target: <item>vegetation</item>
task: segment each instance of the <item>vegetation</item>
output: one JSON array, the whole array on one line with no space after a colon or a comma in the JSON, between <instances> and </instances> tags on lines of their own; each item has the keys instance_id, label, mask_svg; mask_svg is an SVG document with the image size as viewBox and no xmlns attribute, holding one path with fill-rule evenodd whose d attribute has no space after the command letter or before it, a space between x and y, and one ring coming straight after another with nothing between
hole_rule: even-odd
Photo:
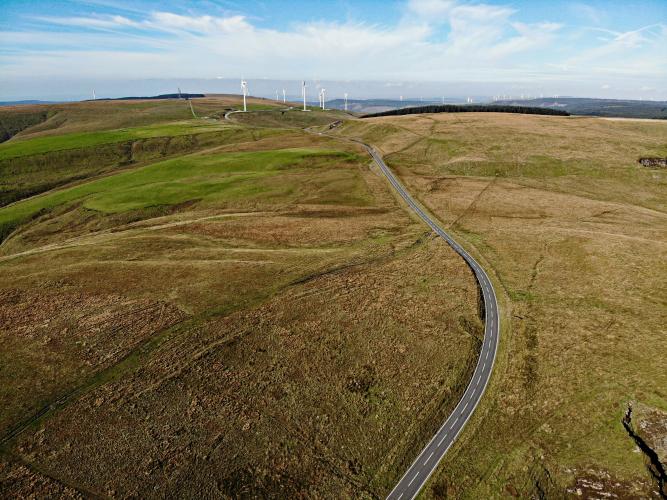
<instances>
[{"instance_id":1,"label":"vegetation","mask_svg":"<svg viewBox=\"0 0 667 500\"><path fill-rule=\"evenodd\" d=\"M622 422L630 401L642 402L655 409L667 410L667 375L660 352L667 352L667 339L664 335L664 257L667 250L667 171L643 168L636 159L646 156L666 156L667 124L659 122L487 114L446 115L440 114L351 121L337 132L347 136L359 137L377 146L409 190L491 270L500 297L503 320L499 357L489 389L473 419L430 482L425 497L491 498L504 495L560 497L576 494L577 489L594 496L647 497L657 494L657 486Z\"/></svg>"},{"instance_id":2,"label":"vegetation","mask_svg":"<svg viewBox=\"0 0 667 500\"><path fill-rule=\"evenodd\" d=\"M122 496L231 496L243 491L255 496L379 496L389 490L419 447L454 405L467 382L482 338L474 276L451 250L430 236L401 206L356 145L306 133L295 127L306 113L294 112L287 129L263 128L268 112L244 114L224 143L165 160L127 165L125 170L71 184L0 209L0 217L15 227L0 246L0 487L3 496L55 495Z\"/></svg>"},{"instance_id":3,"label":"vegetation","mask_svg":"<svg viewBox=\"0 0 667 500\"><path fill-rule=\"evenodd\" d=\"M649 119L667 119L667 101L649 101L629 100L559 97L557 98L545 98L511 101L501 101L499 105L523 105L565 110L570 113L576 115Z\"/></svg>"},{"instance_id":4,"label":"vegetation","mask_svg":"<svg viewBox=\"0 0 667 500\"><path fill-rule=\"evenodd\" d=\"M51 117L44 122L26 129L12 140L0 145L0 206L70 183L131 166L140 166L155 160L245 140L254 141L271 134L283 134L285 130L252 130L222 121L224 113L233 107L232 101L206 98L197 100L198 113L211 117L194 121L183 101L102 102L49 106L49 111L39 111L40 107L33 107L32 114L47 114ZM0 114L0 119L10 120L26 112L10 110Z\"/></svg>"},{"instance_id":5,"label":"vegetation","mask_svg":"<svg viewBox=\"0 0 667 500\"><path fill-rule=\"evenodd\" d=\"M392 116L429 113L452 113L475 112L487 112L508 113L531 114L565 116L569 116L568 112L558 109L510 105L471 105L473 104L459 105L448 104L444 105L432 105L394 109L377 113L368 114L361 117L366 118L386 116Z\"/></svg>"},{"instance_id":6,"label":"vegetation","mask_svg":"<svg viewBox=\"0 0 667 500\"><path fill-rule=\"evenodd\" d=\"M638 158L667 156L666 123L492 113L428 114L348 120L329 132L338 138L303 132L300 127L323 125L344 115L336 112L256 111L218 121L239 99L208 97L195 101L202 122L187 120L179 102L98 102L61 107L52 118L23 130L6 144L50 144L43 153L4 160L67 156L132 143L134 162L109 168L102 176L82 168L84 177L72 183L65 167L15 171L37 185L61 179L58 189L0 208L4 237L0 252L0 492L9 498L36 495L139 496L380 497L389 491L454 406L468 381L483 335L475 278L459 257L410 215L353 138L374 144L409 189L489 270L499 293L503 322L499 355L490 386L474 416L427 486L425 497L561 496L602 492L621 497L648 497L658 490L629 430L667 410L664 323L664 258L667 248L667 170L641 167ZM135 135L120 142L94 142L121 132ZM158 128L173 135L140 137ZM641 439L661 443L661 434L649 433ZM75 141L73 149L54 150L61 142ZM638 421L628 422L630 401ZM61 113L69 118L59 125L52 120Z\"/></svg>"},{"instance_id":7,"label":"vegetation","mask_svg":"<svg viewBox=\"0 0 667 500\"><path fill-rule=\"evenodd\" d=\"M18 133L25 129L33 126L46 120L48 116L49 112L45 110L34 112L24 112L0 113L0 143L6 141Z\"/></svg>"}]
</instances>

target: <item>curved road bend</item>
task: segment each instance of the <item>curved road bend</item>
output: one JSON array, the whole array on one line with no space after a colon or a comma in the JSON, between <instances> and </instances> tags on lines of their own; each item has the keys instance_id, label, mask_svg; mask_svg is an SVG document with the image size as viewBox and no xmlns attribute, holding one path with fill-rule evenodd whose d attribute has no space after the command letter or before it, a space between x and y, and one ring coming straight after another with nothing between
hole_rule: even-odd
<instances>
[{"instance_id":1,"label":"curved road bend","mask_svg":"<svg viewBox=\"0 0 667 500\"><path fill-rule=\"evenodd\" d=\"M481 351L471 380L457 406L408 469L398 483L389 494L387 499L396 500L410 500L414 498L426 482L474 412L488 384L496 356L499 337L499 311L495 291L489 277L479 264L434 221L421 209L386 165L380 155L371 147L364 144L371 156L397 192L420 217L424 221L460 255L472 269L482 290L485 308L485 332Z\"/></svg>"},{"instance_id":2,"label":"curved road bend","mask_svg":"<svg viewBox=\"0 0 667 500\"><path fill-rule=\"evenodd\" d=\"M394 188L404 200L421 218L463 258L473 271L482 291L485 308L485 330L483 343L477 363L471 379L461 399L455 408L389 494L387 500L412 500L425 484L474 412L489 382L496 356L499 337L499 311L495 291L489 277L480 265L434 221L420 208L387 166L380 155L370 146L358 140L348 139L363 145ZM224 116L228 120L232 111ZM326 135L320 131L318 135Z\"/></svg>"}]
</instances>

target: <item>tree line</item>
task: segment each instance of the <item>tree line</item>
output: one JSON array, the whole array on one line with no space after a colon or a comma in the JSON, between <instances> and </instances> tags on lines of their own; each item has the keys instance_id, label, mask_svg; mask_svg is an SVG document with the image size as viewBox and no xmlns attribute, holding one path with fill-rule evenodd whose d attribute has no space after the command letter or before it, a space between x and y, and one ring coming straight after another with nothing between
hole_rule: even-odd
<instances>
[{"instance_id":1,"label":"tree line","mask_svg":"<svg viewBox=\"0 0 667 500\"><path fill-rule=\"evenodd\" d=\"M494 112L509 113L570 116L570 113L562 110L549 108L521 106L501 105L428 105L424 106L402 108L381 112L363 115L362 118L428 113L449 113L472 112Z\"/></svg>"}]
</instances>

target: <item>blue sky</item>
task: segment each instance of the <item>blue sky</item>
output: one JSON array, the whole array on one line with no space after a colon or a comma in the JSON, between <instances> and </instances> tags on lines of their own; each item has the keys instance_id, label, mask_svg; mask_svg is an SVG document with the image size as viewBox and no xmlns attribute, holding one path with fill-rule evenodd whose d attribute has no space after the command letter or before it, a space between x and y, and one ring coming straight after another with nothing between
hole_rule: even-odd
<instances>
[{"instance_id":1,"label":"blue sky","mask_svg":"<svg viewBox=\"0 0 667 500\"><path fill-rule=\"evenodd\" d=\"M464 0L338 1L311 0L290 2L205 0L190 2L133 0L58 1L48 0L2 0L0 7L0 98L45 96L57 86L79 81L90 87L97 82L229 78L332 81L421 82L429 83L468 84L473 91L486 93L491 88L522 88L526 94L554 93L592 96L667 99L667 0L625 1L493 1L473 2Z\"/></svg>"}]
</instances>

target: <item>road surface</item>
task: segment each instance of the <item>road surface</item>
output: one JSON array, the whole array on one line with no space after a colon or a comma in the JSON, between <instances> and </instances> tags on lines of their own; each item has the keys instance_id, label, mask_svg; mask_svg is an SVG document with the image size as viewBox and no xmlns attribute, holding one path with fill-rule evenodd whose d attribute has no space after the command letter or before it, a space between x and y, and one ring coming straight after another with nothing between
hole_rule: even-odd
<instances>
[{"instance_id":1,"label":"road surface","mask_svg":"<svg viewBox=\"0 0 667 500\"><path fill-rule=\"evenodd\" d=\"M499 311L495 291L489 277L480 265L434 221L421 209L386 165L380 155L371 147L364 144L371 156L397 192L404 200L420 217L424 221L460 255L472 269L482 291L485 309L485 323L484 338L478 361L471 380L457 406L415 460L387 497L392 500L409 500L415 497L431 475L474 412L488 384L496 356L499 337Z\"/></svg>"},{"instance_id":2,"label":"road surface","mask_svg":"<svg viewBox=\"0 0 667 500\"><path fill-rule=\"evenodd\" d=\"M322 132L314 132L318 134L359 143L364 146L387 179L412 210L457 252L463 258L473 271L478 282L483 295L485 318L484 338L479 357L472 377L461 399L455 408L389 494L387 500L411 500L417 495L446 453L455 441L475 410L488 384L496 357L500 328L499 310L495 291L491 281L486 273L473 257L469 254L426 214L409 194L387 166L380 155L370 146L358 140L329 135ZM224 116L229 120L229 115L237 111L231 111ZM304 130L313 133L311 129Z\"/></svg>"}]
</instances>

